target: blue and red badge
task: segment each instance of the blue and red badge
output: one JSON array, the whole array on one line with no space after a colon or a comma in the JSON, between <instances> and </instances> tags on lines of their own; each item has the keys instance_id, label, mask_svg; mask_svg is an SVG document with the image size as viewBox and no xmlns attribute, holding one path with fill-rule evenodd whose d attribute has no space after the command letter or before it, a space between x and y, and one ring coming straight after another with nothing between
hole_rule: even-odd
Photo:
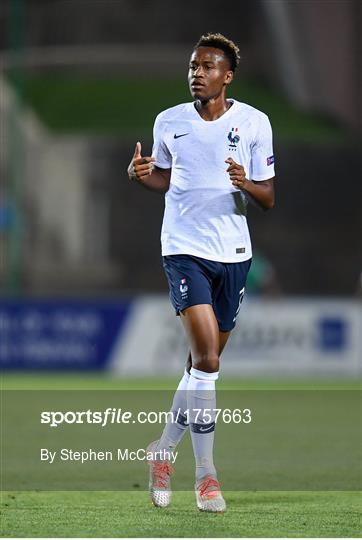
<instances>
[{"instance_id":1,"label":"blue and red badge","mask_svg":"<svg viewBox=\"0 0 362 540\"><path fill-rule=\"evenodd\" d=\"M230 132L228 134L228 140L230 141L229 148L230 149L236 149L236 146L240 140L240 136L238 134L238 128L236 127L237 128L232 128Z\"/></svg>"}]
</instances>

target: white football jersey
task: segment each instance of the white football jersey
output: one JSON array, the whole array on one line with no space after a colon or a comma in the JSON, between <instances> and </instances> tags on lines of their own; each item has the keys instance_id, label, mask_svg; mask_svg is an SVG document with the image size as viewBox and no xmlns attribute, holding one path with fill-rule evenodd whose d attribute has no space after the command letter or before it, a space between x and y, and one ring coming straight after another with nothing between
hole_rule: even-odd
<instances>
[{"instance_id":1,"label":"white football jersey","mask_svg":"<svg viewBox=\"0 0 362 540\"><path fill-rule=\"evenodd\" d=\"M161 235L162 255L187 254L221 262L237 262L248 260L252 255L250 238L246 218L246 198L243 192L232 185L229 175L226 171L229 165L225 161L229 156L244 167L247 179L261 181L274 177L274 160L272 144L272 131L268 117L258 109L232 99L230 108L215 121L205 121L196 110L194 103L181 104L164 111L157 116L154 126L154 142L152 155L156 158L156 166L166 169L172 168L170 186L165 196L165 209Z\"/></svg>"}]
</instances>

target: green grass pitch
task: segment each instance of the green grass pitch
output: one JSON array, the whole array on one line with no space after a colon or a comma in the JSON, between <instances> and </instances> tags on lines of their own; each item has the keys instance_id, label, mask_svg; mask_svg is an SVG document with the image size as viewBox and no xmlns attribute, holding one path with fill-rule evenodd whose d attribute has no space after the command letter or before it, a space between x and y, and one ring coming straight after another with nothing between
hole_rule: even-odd
<instances>
[{"instance_id":1,"label":"green grass pitch","mask_svg":"<svg viewBox=\"0 0 362 540\"><path fill-rule=\"evenodd\" d=\"M151 505L148 495L141 487L138 491L106 492L102 491L38 492L3 492L1 502L1 535L8 537L357 537L361 536L361 492L340 492L315 491L293 492L287 491L228 491L224 493L227 504L227 512L222 515L205 514L197 511L193 492L175 492L172 505L166 509L157 509ZM165 388L174 388L175 380L158 381L156 385L149 380L123 381L107 378L75 376L40 376L8 375L2 379L2 389L70 389ZM294 382L249 381L245 382L232 380L221 383L218 387L251 389L270 388L334 388L358 389L358 383L340 382L318 383L312 381Z\"/></svg>"},{"instance_id":2,"label":"green grass pitch","mask_svg":"<svg viewBox=\"0 0 362 540\"><path fill-rule=\"evenodd\" d=\"M197 512L194 496L191 492L175 492L172 506L166 509L157 509L152 506L145 492L23 492L18 493L6 493L3 498L3 535L13 537L220 537L358 537L360 533L360 499L358 493L332 492L226 492L225 497L228 505L227 512L221 516Z\"/></svg>"}]
</instances>

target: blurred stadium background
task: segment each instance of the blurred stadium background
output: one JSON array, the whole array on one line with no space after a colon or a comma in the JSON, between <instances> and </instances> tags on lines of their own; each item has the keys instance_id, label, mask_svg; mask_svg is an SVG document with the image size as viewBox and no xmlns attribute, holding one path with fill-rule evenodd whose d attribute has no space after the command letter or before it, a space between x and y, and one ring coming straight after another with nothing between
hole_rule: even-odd
<instances>
[{"instance_id":1,"label":"blurred stadium background","mask_svg":"<svg viewBox=\"0 0 362 540\"><path fill-rule=\"evenodd\" d=\"M186 354L186 342L170 305L160 257L159 235L164 199L129 182L125 172L137 140L141 140L145 153L151 153L153 120L160 110L189 99L186 77L190 51L202 32L221 31L239 44L243 59L229 95L267 112L274 128L277 205L272 212L264 214L251 209L249 220L256 255L238 327L225 353L224 375L253 377L358 378L361 372L362 344L361 170L360 153L361 130L360 55L361 10L359 0L242 0L227 7L214 0L205 3L115 0L2 0L0 7L0 91L1 95L0 214L1 263L0 268L0 363L5 370L81 370L110 372L119 377L157 375L172 376L181 372Z\"/></svg>"}]
</instances>

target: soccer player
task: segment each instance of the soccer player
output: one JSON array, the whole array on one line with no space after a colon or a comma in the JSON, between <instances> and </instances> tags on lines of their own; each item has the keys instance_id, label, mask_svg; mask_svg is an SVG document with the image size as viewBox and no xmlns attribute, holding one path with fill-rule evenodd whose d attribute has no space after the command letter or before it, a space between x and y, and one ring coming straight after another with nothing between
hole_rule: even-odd
<instances>
[{"instance_id":1,"label":"soccer player","mask_svg":"<svg viewBox=\"0 0 362 540\"><path fill-rule=\"evenodd\" d=\"M190 352L185 371L174 397L172 408L174 421L167 423L159 440L150 444L148 451L174 450L189 426L196 465L196 478L195 489L197 505L200 510L212 512L223 512L226 508L213 460L216 398L215 383L219 375L219 359L234 326L241 304L252 254L246 215L246 204L250 200L263 209L274 207L274 162L271 127L267 116L251 106L225 96L239 61L239 48L231 41L219 33L203 35L193 49L189 65L188 80L193 102L178 105L160 113L155 120L152 156L142 156L140 141L136 145L134 155L128 168L129 178L152 190L165 193L165 210L161 235L163 263L169 285L171 301L184 326L190 345ZM171 499L171 464L167 461L150 460L150 492L153 503L160 507L169 506Z\"/></svg>"}]
</instances>

